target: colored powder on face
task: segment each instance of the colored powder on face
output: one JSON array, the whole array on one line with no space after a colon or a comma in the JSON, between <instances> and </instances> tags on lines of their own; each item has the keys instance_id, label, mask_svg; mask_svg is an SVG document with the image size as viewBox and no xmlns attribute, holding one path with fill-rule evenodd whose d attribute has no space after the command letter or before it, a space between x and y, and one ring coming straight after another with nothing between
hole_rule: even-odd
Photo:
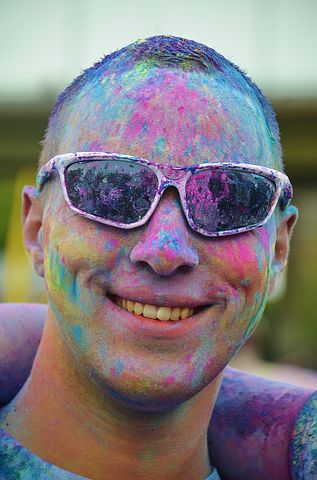
<instances>
[{"instance_id":1,"label":"colored powder on face","mask_svg":"<svg viewBox=\"0 0 317 480\"><path fill-rule=\"evenodd\" d=\"M73 98L80 99L83 95L83 90L92 83L96 89L96 84L104 82L107 90L114 85L112 94L118 95L121 90L125 77L129 75L132 83L141 82L156 65L175 70L175 67L193 75L203 72L211 78L213 82L221 86L229 86L236 94L245 97L245 103L250 111L254 110L256 105L259 111L266 116L266 129L271 137L272 147L277 141L278 129L274 114L267 100L249 79L238 68L216 52L208 47L192 41L175 37L157 36L134 44L105 57L93 67L88 69L79 77L73 83L60 97L51 115L50 126L55 124L57 112L62 111L62 105L66 103L66 99ZM123 82L116 82L114 77L116 73L122 74ZM277 149L280 155L280 148L277 144ZM54 138L58 137L55 132Z\"/></svg>"},{"instance_id":2,"label":"colored powder on face","mask_svg":"<svg viewBox=\"0 0 317 480\"><path fill-rule=\"evenodd\" d=\"M249 337L253 330L260 320L261 318L266 305L267 300L269 291L269 282L267 282L266 291L264 295L263 292L257 292L255 296L255 300L254 301L255 305L258 305L262 295L262 301L259 306L255 314L251 320L245 333L243 338L242 343Z\"/></svg>"},{"instance_id":3,"label":"colored powder on face","mask_svg":"<svg viewBox=\"0 0 317 480\"><path fill-rule=\"evenodd\" d=\"M111 240L107 240L104 245L103 250L104 252L111 251L115 248L116 244L116 242Z\"/></svg>"},{"instance_id":4,"label":"colored powder on face","mask_svg":"<svg viewBox=\"0 0 317 480\"><path fill-rule=\"evenodd\" d=\"M119 249L117 254L116 257L115 261L115 265L118 266L122 258L124 258L126 254L126 248L123 244Z\"/></svg>"},{"instance_id":5,"label":"colored powder on face","mask_svg":"<svg viewBox=\"0 0 317 480\"><path fill-rule=\"evenodd\" d=\"M132 115L131 119L131 123L132 123L131 129L133 128L131 135L133 136L133 138L137 137L143 131L144 125L144 120L142 116L137 112L136 112Z\"/></svg>"},{"instance_id":6,"label":"colored powder on face","mask_svg":"<svg viewBox=\"0 0 317 480\"><path fill-rule=\"evenodd\" d=\"M83 336L82 327L79 325L73 325L67 324L66 327L70 336L74 337L75 340L78 345L85 351L89 350L88 349L87 342L86 344L85 339ZM49 301L50 308L51 308L56 318L58 319L59 323L63 324L65 323L65 319L64 318L57 309L53 303Z\"/></svg>"},{"instance_id":7,"label":"colored powder on face","mask_svg":"<svg viewBox=\"0 0 317 480\"><path fill-rule=\"evenodd\" d=\"M74 303L77 303L78 297L78 287L77 283L76 276L72 279L70 287L70 294L72 299Z\"/></svg>"},{"instance_id":8,"label":"colored powder on face","mask_svg":"<svg viewBox=\"0 0 317 480\"><path fill-rule=\"evenodd\" d=\"M259 302L261 297L261 293L259 292L257 292L255 296L255 304L257 305Z\"/></svg>"},{"instance_id":9,"label":"colored powder on face","mask_svg":"<svg viewBox=\"0 0 317 480\"><path fill-rule=\"evenodd\" d=\"M82 330L80 325L76 325L72 328L73 334L74 336L77 342L77 343L81 343L82 339Z\"/></svg>"},{"instance_id":10,"label":"colored powder on face","mask_svg":"<svg viewBox=\"0 0 317 480\"><path fill-rule=\"evenodd\" d=\"M65 265L65 258L59 256L58 247L54 251L54 246L51 246L49 254L49 276L55 287L60 289L66 293L68 298L73 302L77 304L78 296L78 291L77 280L76 276L70 274L67 269Z\"/></svg>"},{"instance_id":11,"label":"colored powder on face","mask_svg":"<svg viewBox=\"0 0 317 480\"><path fill-rule=\"evenodd\" d=\"M226 91L222 86L211 101L203 97L212 93L209 87L204 90L200 89L196 81L192 83L192 91L188 91L189 83L179 81L178 87L174 91L169 85L174 83L160 72L155 79L158 84L164 81L164 89L150 89L150 79L145 79L149 70L143 65L136 74L128 72L128 89L123 76L122 88L113 87L117 82L109 77L105 83L106 88L97 90L89 106L84 101L83 110L87 119L87 143L98 146L97 150L115 151L134 154L156 161L182 163L185 151L191 158L185 158L185 163L201 163L213 160L233 160L256 159L256 148L251 148L254 130L247 132L235 126L247 124L249 110L243 109L237 113L234 99L228 100L228 110L221 97L226 98ZM158 222L153 221L147 235L148 242L147 247L154 246L151 253L166 252L165 259L161 256L160 263L171 261L179 251L189 249L186 243L176 230L178 226L171 222L170 228L162 228L163 223L157 215ZM189 364L192 358L187 358L185 367L188 374L188 384L199 385L203 376L199 369ZM129 247L121 246L118 252L116 248L114 265L117 267L128 258ZM211 193L222 185L222 178L214 180L208 198L206 213L209 207L219 203ZM139 387L139 394L146 394L151 386L151 382L142 380L142 376L134 381ZM211 334L199 353L201 359L208 356L213 348ZM100 242L98 253L112 249L104 236ZM249 266L256 265L254 247L250 244L248 262ZM166 379L171 382L173 372L178 386L179 375L176 370L170 369L163 377L170 374ZM120 362L114 366L114 374L121 375L123 368ZM80 145L82 134L82 127L78 128L78 139L74 135L74 143ZM127 363L121 354L123 364L126 368L123 376L133 383L128 375ZM96 340L99 358L106 358L106 356ZM250 272L241 268L237 282ZM227 190L224 198L230 197L234 203L234 191ZM171 214L171 203L166 202L170 208L170 212L166 211L165 219L174 218ZM99 226L95 229L103 233L107 232L107 226ZM86 191L82 189L80 201L86 201ZM148 82L138 86L134 82L139 81L142 77ZM168 92L165 99L156 94L161 91ZM224 269L230 264L229 259L223 258ZM104 106L108 107L101 109L96 117L96 106ZM133 239L133 231L126 230L125 234ZM135 201L125 203L133 210ZM84 337L91 335L83 325ZM77 117L81 118L74 109L75 114L71 120L75 122ZM168 118L166 122L161 121L165 114ZM202 210L197 206L197 214L201 214ZM95 135L100 138L93 144ZM180 117L174 116L178 109ZM120 99L114 98L122 92ZM173 128L169 128L170 123L175 129L175 136ZM184 118L184 123L180 122L180 118ZM138 196L131 195L132 200ZM109 200L109 208L113 205ZM66 271L66 279L70 276ZM188 130L193 135L187 135ZM72 147L64 150L71 151ZM117 272L113 269L114 277ZM252 271L250 277L253 282ZM172 146L171 152L167 149Z\"/></svg>"},{"instance_id":12,"label":"colored powder on face","mask_svg":"<svg viewBox=\"0 0 317 480\"><path fill-rule=\"evenodd\" d=\"M271 248L271 243L274 239L274 234L276 227L276 220L274 214L264 228L259 228L256 233L264 251L269 252Z\"/></svg>"},{"instance_id":13,"label":"colored powder on face","mask_svg":"<svg viewBox=\"0 0 317 480\"><path fill-rule=\"evenodd\" d=\"M255 246L255 250L257 257L258 261L259 271L262 272L263 270L263 250L261 245L257 243Z\"/></svg>"},{"instance_id":14,"label":"colored powder on face","mask_svg":"<svg viewBox=\"0 0 317 480\"><path fill-rule=\"evenodd\" d=\"M184 153L184 157L191 156L193 150L193 146L191 145L187 145L189 146L185 149Z\"/></svg>"},{"instance_id":15,"label":"colored powder on face","mask_svg":"<svg viewBox=\"0 0 317 480\"><path fill-rule=\"evenodd\" d=\"M165 230L161 230L158 236L158 240L153 241L153 246L158 246L159 250L162 251L166 248L167 244L169 249L175 252L178 252L181 248L180 242L169 231Z\"/></svg>"},{"instance_id":16,"label":"colored powder on face","mask_svg":"<svg viewBox=\"0 0 317 480\"><path fill-rule=\"evenodd\" d=\"M115 80L113 74L102 79L108 83L94 85L93 91L87 86L87 90L82 97L75 97L76 109L85 109L85 117L88 121L84 140L77 117L70 119L74 133L73 144L82 144L90 139L91 143L98 143L98 150L106 149L102 146L103 139L107 137L107 145L113 144L113 139L120 139L122 153L138 154L136 148L140 149L139 144L144 145L138 153L147 158L146 152L152 149L156 152L150 159L158 161L162 154L160 140L163 136L167 146L173 145L173 155L169 155L169 148L165 149L165 155L174 163L190 154L192 162L198 163L210 160L213 158L221 160L228 151L228 160L248 161L252 136L253 144L256 135L254 123L250 121L250 116L254 117L254 113L250 114L250 107L242 93L233 95L232 90L226 83L216 82L208 76L192 72L193 78L188 77L184 72L172 70L150 69L146 68L146 74L142 80L131 70L121 75L118 71ZM232 110L235 114L235 120L229 133L230 141L222 126L230 124ZM99 106L102 102L107 104L96 120L96 107L92 107L95 103ZM252 158L258 159L263 147L254 145ZM242 124L248 125L254 134L247 133L238 126ZM174 145L173 138L175 131L179 131L178 142ZM258 141L266 142L266 136L262 130ZM88 95L90 99L88 111L86 105L82 105ZM119 93L114 86L115 82L123 85ZM102 133L100 139L96 141L96 132ZM191 127L191 136L183 135ZM172 126L166 130L164 123ZM67 145L67 150L72 150L72 145ZM127 144L122 147L121 139ZM264 122L260 119L262 127Z\"/></svg>"},{"instance_id":17,"label":"colored powder on face","mask_svg":"<svg viewBox=\"0 0 317 480\"><path fill-rule=\"evenodd\" d=\"M228 298L228 302L233 304L237 304L238 305L240 300L240 296L238 291L233 291L233 294L229 297Z\"/></svg>"},{"instance_id":18,"label":"colored powder on face","mask_svg":"<svg viewBox=\"0 0 317 480\"><path fill-rule=\"evenodd\" d=\"M123 365L121 361L120 360L116 360L115 363L114 367L117 375L120 376L123 370Z\"/></svg>"},{"instance_id":19,"label":"colored powder on face","mask_svg":"<svg viewBox=\"0 0 317 480\"><path fill-rule=\"evenodd\" d=\"M54 286L62 289L65 290L65 259L59 257L58 250L58 246L55 251L53 246L52 244L49 253L49 267L50 275L53 280Z\"/></svg>"},{"instance_id":20,"label":"colored powder on face","mask_svg":"<svg viewBox=\"0 0 317 480\"><path fill-rule=\"evenodd\" d=\"M175 378L174 376L170 376L166 378L163 382L164 385L167 386L173 384L175 382Z\"/></svg>"},{"instance_id":21,"label":"colored powder on face","mask_svg":"<svg viewBox=\"0 0 317 480\"><path fill-rule=\"evenodd\" d=\"M242 243L239 246L238 255L239 253L239 260L242 264L243 265L247 265L251 262L254 262L254 250L253 245L248 242Z\"/></svg>"},{"instance_id":22,"label":"colored powder on face","mask_svg":"<svg viewBox=\"0 0 317 480\"><path fill-rule=\"evenodd\" d=\"M162 137L158 139L156 143L156 147L159 153L163 154L165 152L166 146L166 142L165 138Z\"/></svg>"}]
</instances>

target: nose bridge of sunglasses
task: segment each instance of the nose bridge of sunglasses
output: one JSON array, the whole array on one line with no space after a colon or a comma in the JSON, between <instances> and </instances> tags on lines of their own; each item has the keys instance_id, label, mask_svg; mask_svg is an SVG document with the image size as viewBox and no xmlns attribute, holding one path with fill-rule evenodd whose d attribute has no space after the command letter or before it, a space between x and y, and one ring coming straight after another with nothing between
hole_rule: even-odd
<instances>
[{"instance_id":1,"label":"nose bridge of sunglasses","mask_svg":"<svg viewBox=\"0 0 317 480\"><path fill-rule=\"evenodd\" d=\"M185 176L187 172L181 167L177 167L169 165L160 165L159 167L161 171L167 179L172 180L178 180L184 176Z\"/></svg>"}]
</instances>

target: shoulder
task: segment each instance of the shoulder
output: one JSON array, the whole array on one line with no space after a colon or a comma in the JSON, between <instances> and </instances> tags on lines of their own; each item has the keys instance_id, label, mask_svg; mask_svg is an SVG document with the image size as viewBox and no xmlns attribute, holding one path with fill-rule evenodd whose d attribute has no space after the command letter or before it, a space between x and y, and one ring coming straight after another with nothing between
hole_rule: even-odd
<instances>
[{"instance_id":1,"label":"shoulder","mask_svg":"<svg viewBox=\"0 0 317 480\"><path fill-rule=\"evenodd\" d=\"M317 390L306 401L297 418L294 427L293 436L290 447L291 465L292 474L294 479L303 480L313 480L317 478L317 396Z\"/></svg>"},{"instance_id":2,"label":"shoulder","mask_svg":"<svg viewBox=\"0 0 317 480\"><path fill-rule=\"evenodd\" d=\"M47 310L47 306L38 304L0 304L0 405L5 405L15 396L29 375L38 346L41 338L45 317Z\"/></svg>"},{"instance_id":3,"label":"shoulder","mask_svg":"<svg viewBox=\"0 0 317 480\"><path fill-rule=\"evenodd\" d=\"M37 480L84 480L84 478L73 473L68 472L46 462L26 449L13 438L1 429L0 431L0 480L36 479Z\"/></svg>"}]
</instances>

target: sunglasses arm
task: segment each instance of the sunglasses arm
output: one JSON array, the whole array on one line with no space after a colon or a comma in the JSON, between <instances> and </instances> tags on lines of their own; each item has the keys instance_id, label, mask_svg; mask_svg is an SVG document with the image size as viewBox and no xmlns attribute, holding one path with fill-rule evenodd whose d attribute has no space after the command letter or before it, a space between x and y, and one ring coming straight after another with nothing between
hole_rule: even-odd
<instances>
[{"instance_id":1,"label":"sunglasses arm","mask_svg":"<svg viewBox=\"0 0 317 480\"><path fill-rule=\"evenodd\" d=\"M281 209L284 210L289 206L293 197L293 189L291 184L288 180L286 184L282 188L282 192L279 203Z\"/></svg>"},{"instance_id":2,"label":"sunglasses arm","mask_svg":"<svg viewBox=\"0 0 317 480\"><path fill-rule=\"evenodd\" d=\"M76 159L79 154L69 153L66 154L58 155L52 158L45 164L41 167L36 177L36 186L39 192L41 191L43 184L50 178L51 174L55 169L59 171L62 165L68 165L71 161Z\"/></svg>"},{"instance_id":3,"label":"sunglasses arm","mask_svg":"<svg viewBox=\"0 0 317 480\"><path fill-rule=\"evenodd\" d=\"M56 157L54 157L46 164L41 167L36 177L36 187L39 192L40 192L42 188L44 183L48 180L51 175L52 171L56 168Z\"/></svg>"}]
</instances>

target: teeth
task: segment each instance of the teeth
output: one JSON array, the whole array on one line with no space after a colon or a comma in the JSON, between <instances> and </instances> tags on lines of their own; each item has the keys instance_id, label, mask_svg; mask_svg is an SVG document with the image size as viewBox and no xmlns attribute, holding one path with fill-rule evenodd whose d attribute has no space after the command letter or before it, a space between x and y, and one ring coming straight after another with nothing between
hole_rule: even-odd
<instances>
[{"instance_id":1,"label":"teeth","mask_svg":"<svg viewBox=\"0 0 317 480\"><path fill-rule=\"evenodd\" d=\"M178 307L174 308L173 307L171 314L171 320L176 321L178 320L181 312L181 309Z\"/></svg>"},{"instance_id":2,"label":"teeth","mask_svg":"<svg viewBox=\"0 0 317 480\"><path fill-rule=\"evenodd\" d=\"M163 321L177 321L180 319L185 319L193 315L194 309L186 307L182 308L178 307L170 307L150 305L123 299L119 297L116 297L116 303L122 308L130 312L133 312L138 315L142 315L147 318L156 319Z\"/></svg>"},{"instance_id":3,"label":"teeth","mask_svg":"<svg viewBox=\"0 0 317 480\"><path fill-rule=\"evenodd\" d=\"M150 305L146 304L143 309L143 316L146 316L144 317L149 318L156 319L158 309L153 305Z\"/></svg>"},{"instance_id":4,"label":"teeth","mask_svg":"<svg viewBox=\"0 0 317 480\"><path fill-rule=\"evenodd\" d=\"M134 313L139 314L137 315L141 315L143 313L143 309L144 305L138 302L135 302L134 307ZM124 306L123 307L124 309Z\"/></svg>"},{"instance_id":5,"label":"teeth","mask_svg":"<svg viewBox=\"0 0 317 480\"><path fill-rule=\"evenodd\" d=\"M133 302L129 300L127 302L127 309L129 312L133 312L134 306L134 302Z\"/></svg>"},{"instance_id":6,"label":"teeth","mask_svg":"<svg viewBox=\"0 0 317 480\"><path fill-rule=\"evenodd\" d=\"M170 320L171 316L171 311L173 310L169 307L161 307L157 309L156 317L160 320L162 321L166 321Z\"/></svg>"},{"instance_id":7,"label":"teeth","mask_svg":"<svg viewBox=\"0 0 317 480\"><path fill-rule=\"evenodd\" d=\"M189 308L183 308L182 310L181 308L180 318L183 319L187 318L189 314Z\"/></svg>"}]
</instances>

